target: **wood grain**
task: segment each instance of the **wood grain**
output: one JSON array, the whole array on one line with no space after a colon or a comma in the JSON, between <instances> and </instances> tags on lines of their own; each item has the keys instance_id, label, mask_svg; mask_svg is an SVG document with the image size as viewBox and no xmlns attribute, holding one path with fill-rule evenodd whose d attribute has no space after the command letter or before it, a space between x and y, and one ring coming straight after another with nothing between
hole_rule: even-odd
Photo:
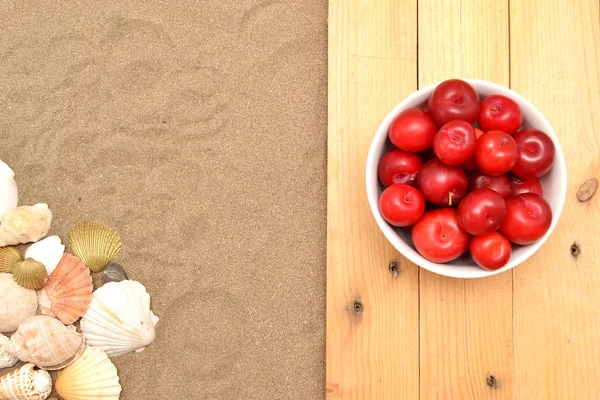
<instances>
[{"instance_id":1,"label":"wood grain","mask_svg":"<svg viewBox=\"0 0 600 400\"><path fill-rule=\"evenodd\" d=\"M598 241L600 234L600 197L584 195L581 203L577 197L578 190L590 179L599 177L600 119L598 113L600 78L599 4L597 0L582 0L571 2L556 0L511 0L511 87L533 102L548 119L559 137L566 157L569 183L565 208L555 231L540 251L525 264L514 269L514 282L516 399L597 399L600 391L600 345L600 316L596 307L600 301L600 245Z\"/></svg>"},{"instance_id":2,"label":"wood grain","mask_svg":"<svg viewBox=\"0 0 600 400\"><path fill-rule=\"evenodd\" d=\"M416 2L352 0L342 1L331 0L329 4L329 83L328 172L328 255L327 290L327 399L415 399L419 398L418 268L402 259L385 239L377 227L368 206L365 190L365 164L369 145L379 124L392 107L416 89ZM389 262L399 260L399 274L389 273Z\"/></svg>"},{"instance_id":3,"label":"wood grain","mask_svg":"<svg viewBox=\"0 0 600 400\"><path fill-rule=\"evenodd\" d=\"M514 379L512 353L512 275L507 273L484 279L470 280L458 280L437 275L422 269L420 273L420 399L513 399ZM509 69L508 2L467 0L461 2L420 0L418 7L419 29L419 87L446 79L460 77L490 80L508 86Z\"/></svg>"}]
</instances>

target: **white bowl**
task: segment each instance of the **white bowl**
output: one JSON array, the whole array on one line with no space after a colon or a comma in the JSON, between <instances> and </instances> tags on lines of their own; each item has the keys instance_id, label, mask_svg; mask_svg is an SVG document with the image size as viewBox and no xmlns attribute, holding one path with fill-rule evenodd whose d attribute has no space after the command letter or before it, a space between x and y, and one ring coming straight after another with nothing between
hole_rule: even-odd
<instances>
[{"instance_id":1,"label":"white bowl","mask_svg":"<svg viewBox=\"0 0 600 400\"><path fill-rule=\"evenodd\" d=\"M438 84L434 84L421 89L407 97L388 114L379 127L371 144L366 165L366 187L370 207L379 227L390 242L401 254L416 264L428 270L441 275L460 278L476 278L490 276L509 270L526 260L542 246L554 229L560 217L566 197L567 181L567 173L564 155L558 139L550 124L537 108L519 94L500 85L486 81L466 79L474 88L482 99L493 94L499 94L509 97L518 103L523 113L524 120L523 125L527 128L536 128L548 134L555 144L556 150L554 164L550 172L540 179L543 187L545 200L549 203L553 213L551 226L545 235L535 243L524 246L513 245L513 251L509 262L503 268L493 271L487 271L477 266L467 254L449 263L443 264L431 262L420 255L413 245L410 233L390 225L383 219L379 209L379 198L383 188L378 179L378 163L382 155L392 146L388 139L388 130L392 123L401 112L407 109L426 105L427 100Z\"/></svg>"}]
</instances>

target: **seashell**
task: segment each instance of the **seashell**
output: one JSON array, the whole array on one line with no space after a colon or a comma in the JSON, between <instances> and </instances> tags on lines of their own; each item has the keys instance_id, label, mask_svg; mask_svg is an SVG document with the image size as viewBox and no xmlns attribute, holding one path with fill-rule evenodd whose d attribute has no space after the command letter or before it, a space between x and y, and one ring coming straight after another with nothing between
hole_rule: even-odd
<instances>
[{"instance_id":1,"label":"seashell","mask_svg":"<svg viewBox=\"0 0 600 400\"><path fill-rule=\"evenodd\" d=\"M111 282L120 282L128 279L127 275L123 267L119 264L115 262L111 262L106 268L103 273L102 278L102 282L105 284Z\"/></svg>"},{"instance_id":2,"label":"seashell","mask_svg":"<svg viewBox=\"0 0 600 400\"><path fill-rule=\"evenodd\" d=\"M108 264L116 259L119 253L121 245L119 234L105 226L94 222L84 221L78 222L70 233L70 247L74 254L79 257L92 272L101 272Z\"/></svg>"},{"instance_id":3,"label":"seashell","mask_svg":"<svg viewBox=\"0 0 600 400\"><path fill-rule=\"evenodd\" d=\"M52 379L49 373L36 367L33 363L28 363L0 378L0 399L13 400L44 400L48 398L52 391Z\"/></svg>"},{"instance_id":4,"label":"seashell","mask_svg":"<svg viewBox=\"0 0 600 400\"><path fill-rule=\"evenodd\" d=\"M90 306L81 319L81 329L88 345L98 347L105 351L109 356L120 355L133 351L140 352L153 342L155 337L155 326L159 319L150 311L150 296L143 285L135 281L127 280L120 282L110 282L95 291Z\"/></svg>"},{"instance_id":5,"label":"seashell","mask_svg":"<svg viewBox=\"0 0 600 400\"><path fill-rule=\"evenodd\" d=\"M10 273L13 266L18 262L23 260L20 251L16 247L10 246L5 247L0 247L0 273Z\"/></svg>"},{"instance_id":6,"label":"seashell","mask_svg":"<svg viewBox=\"0 0 600 400\"><path fill-rule=\"evenodd\" d=\"M54 235L46 238L29 246L24 253L24 257L33 259L44 264L48 275L52 273L60 261L65 250L65 247L62 243L60 237Z\"/></svg>"},{"instance_id":7,"label":"seashell","mask_svg":"<svg viewBox=\"0 0 600 400\"><path fill-rule=\"evenodd\" d=\"M0 160L0 218L4 216L9 211L17 206L18 202L18 191L16 182L14 178L15 175L13 170L5 163Z\"/></svg>"},{"instance_id":8,"label":"seashell","mask_svg":"<svg viewBox=\"0 0 600 400\"><path fill-rule=\"evenodd\" d=\"M67 327L57 319L47 316L39 315L30 318L21 324L18 329L12 336L6 349L12 355L25 362L31 362L46 370L55 370L63 368L74 362L83 352L85 345L82 335L76 332L74 327Z\"/></svg>"},{"instance_id":9,"label":"seashell","mask_svg":"<svg viewBox=\"0 0 600 400\"><path fill-rule=\"evenodd\" d=\"M9 354L8 353L5 348L9 341L9 338L1 334L0 335L0 369L7 368L14 366L19 359Z\"/></svg>"},{"instance_id":10,"label":"seashell","mask_svg":"<svg viewBox=\"0 0 600 400\"><path fill-rule=\"evenodd\" d=\"M46 236L51 226L52 214L47 205L42 203L31 206L21 206L11 209L7 214L3 216L0 222L0 247L4 246L35 242Z\"/></svg>"},{"instance_id":11,"label":"seashell","mask_svg":"<svg viewBox=\"0 0 600 400\"><path fill-rule=\"evenodd\" d=\"M22 322L35 315L37 308L37 299L36 292L22 287L17 284L11 274L5 273L0 273L0 332L12 332L16 330Z\"/></svg>"},{"instance_id":12,"label":"seashell","mask_svg":"<svg viewBox=\"0 0 600 400\"><path fill-rule=\"evenodd\" d=\"M66 400L118 400L122 389L119 383L119 379L116 368L104 351L98 348L90 347L86 347L85 351L79 359L70 366L59 372L55 384L55 389L59 396Z\"/></svg>"},{"instance_id":13,"label":"seashell","mask_svg":"<svg viewBox=\"0 0 600 400\"><path fill-rule=\"evenodd\" d=\"M32 259L28 258L23 261L18 262L13 266L11 271L14 279L21 286L28 289L40 289L44 284L47 277L47 272L43 264Z\"/></svg>"},{"instance_id":14,"label":"seashell","mask_svg":"<svg viewBox=\"0 0 600 400\"><path fill-rule=\"evenodd\" d=\"M38 291L39 306L42 313L50 316L57 317L62 322L67 325L71 324L81 317L88 307L92 298L92 278L89 270L79 258L72 256L68 254L64 254L58 266L48 278L46 283L43 288Z\"/></svg>"}]
</instances>

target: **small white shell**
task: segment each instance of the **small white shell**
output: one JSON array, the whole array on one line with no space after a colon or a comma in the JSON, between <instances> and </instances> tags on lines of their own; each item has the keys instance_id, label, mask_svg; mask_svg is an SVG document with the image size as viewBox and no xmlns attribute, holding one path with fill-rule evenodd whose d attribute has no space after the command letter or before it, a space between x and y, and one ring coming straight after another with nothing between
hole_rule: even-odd
<instances>
[{"instance_id":1,"label":"small white shell","mask_svg":"<svg viewBox=\"0 0 600 400\"><path fill-rule=\"evenodd\" d=\"M31 258L41 263L45 266L48 276L55 270L61 259L65 250L65 246L63 245L59 236L53 235L31 245L26 249L24 258Z\"/></svg>"},{"instance_id":2,"label":"small white shell","mask_svg":"<svg viewBox=\"0 0 600 400\"><path fill-rule=\"evenodd\" d=\"M94 292L92 300L88 309L81 319L81 329L88 345L101 348L110 356L123 354L133 351L139 352L154 341L155 335L155 326L159 319L150 311L150 296L143 285L136 281L126 280L119 282L109 282Z\"/></svg>"},{"instance_id":3,"label":"small white shell","mask_svg":"<svg viewBox=\"0 0 600 400\"><path fill-rule=\"evenodd\" d=\"M0 219L10 210L16 207L18 203L18 191L16 182L14 178L15 175L13 170L5 163L0 160Z\"/></svg>"},{"instance_id":4,"label":"small white shell","mask_svg":"<svg viewBox=\"0 0 600 400\"><path fill-rule=\"evenodd\" d=\"M41 203L33 206L21 206L11 209L7 214L3 216L0 225L0 246L4 246L28 243L31 242L37 242L47 234L51 226L52 214L46 203Z\"/></svg>"},{"instance_id":5,"label":"small white shell","mask_svg":"<svg viewBox=\"0 0 600 400\"><path fill-rule=\"evenodd\" d=\"M1 334L0 335L0 369L12 367L17 363L18 359L10 354L6 351L6 347L9 342L9 338Z\"/></svg>"}]
</instances>

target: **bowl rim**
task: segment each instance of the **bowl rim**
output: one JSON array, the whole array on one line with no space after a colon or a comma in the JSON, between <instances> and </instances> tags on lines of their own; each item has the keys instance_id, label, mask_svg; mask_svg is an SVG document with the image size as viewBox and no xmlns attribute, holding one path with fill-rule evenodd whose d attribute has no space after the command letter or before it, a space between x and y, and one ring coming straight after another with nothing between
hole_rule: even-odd
<instances>
[{"instance_id":1,"label":"bowl rim","mask_svg":"<svg viewBox=\"0 0 600 400\"><path fill-rule=\"evenodd\" d=\"M513 90L493 82L476 79L461 79L472 85L478 93L482 87L493 90L495 94L504 95L516 101L522 109L524 105L535 114L545 126L536 128L542 130L551 137L555 145L555 153L554 168L558 167L559 177L559 191L561 195L558 205L553 211L553 217L550 227L544 236L537 241L527 246L529 251L517 258L510 260L504 267L492 271L481 268L468 274L458 269L454 271L448 265L431 262L423 257L397 234L392 226L387 223L380 214L379 205L377 166L379 162L379 149L387 141L389 127L399 114L406 109L413 107L412 103L420 97L427 99L429 95L442 81L431 84L412 93L406 97L389 112L379 126L371 142L368 153L366 167L366 188L369 205L379 228L387 239L402 256L419 266L440 275L457 278L479 278L491 276L510 270L528 259L539 250L554 230L561 216L566 198L567 182L567 169L564 154L558 138L551 125L544 115L528 100Z\"/></svg>"}]
</instances>

